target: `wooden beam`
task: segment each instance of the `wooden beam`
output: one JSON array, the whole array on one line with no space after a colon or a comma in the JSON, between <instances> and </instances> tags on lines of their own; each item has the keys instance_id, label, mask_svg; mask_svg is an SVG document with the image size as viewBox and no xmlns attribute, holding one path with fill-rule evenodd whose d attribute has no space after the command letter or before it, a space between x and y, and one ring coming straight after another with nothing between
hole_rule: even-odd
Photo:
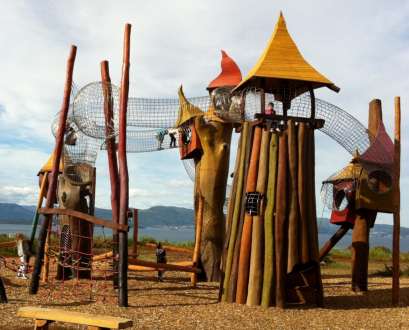
<instances>
[{"instance_id":1,"label":"wooden beam","mask_svg":"<svg viewBox=\"0 0 409 330\"><path fill-rule=\"evenodd\" d=\"M188 253L192 254L193 253L193 249L178 247L173 246L169 245L163 245L163 248L167 250L167 251L171 251L184 253ZM138 242L138 245L140 245L147 248L156 249L156 244L154 243L142 243Z\"/></svg>"},{"instance_id":2,"label":"wooden beam","mask_svg":"<svg viewBox=\"0 0 409 330\"><path fill-rule=\"evenodd\" d=\"M399 304L400 296L399 294L400 288L399 278L400 274L400 172L401 150L401 110L400 97L395 97L394 101L395 115L395 126L394 149L394 178L395 198L394 197L395 204L395 211L393 215L393 268L392 291L392 302L395 306Z\"/></svg>"},{"instance_id":3,"label":"wooden beam","mask_svg":"<svg viewBox=\"0 0 409 330\"><path fill-rule=\"evenodd\" d=\"M71 88L72 90L73 74L74 64L76 55L77 47L73 45L70 50L70 54L68 59L66 71L66 77L63 100L61 108L54 152L53 166L48 187L46 203L46 208L52 208L55 201L59 168L64 141L64 134L70 102ZM52 215L47 215L42 225L39 235L37 253L33 272L29 290L30 294L35 294L38 292L41 270L43 262L46 239L48 228L52 219Z\"/></svg>"},{"instance_id":4,"label":"wooden beam","mask_svg":"<svg viewBox=\"0 0 409 330\"><path fill-rule=\"evenodd\" d=\"M92 326L111 329L125 329L133 326L133 320L105 315L98 315L65 310L61 309L57 309L34 307L20 307L17 313L17 317L28 318L32 318L37 320L41 320L61 322Z\"/></svg>"},{"instance_id":5,"label":"wooden beam","mask_svg":"<svg viewBox=\"0 0 409 330\"><path fill-rule=\"evenodd\" d=\"M292 121L301 123L304 122L309 123L314 127L318 129L322 128L325 124L325 120L323 119L315 119L303 117L288 116L278 115L269 115L256 113L255 116L256 119L265 120L270 120L278 123L283 120L283 121L294 120Z\"/></svg>"},{"instance_id":6,"label":"wooden beam","mask_svg":"<svg viewBox=\"0 0 409 330\"><path fill-rule=\"evenodd\" d=\"M203 271L202 270L193 266L192 267L174 264L165 264L148 261L135 258L128 258L129 264L134 265L149 267L156 269L166 270L173 271L181 271L195 273L199 274Z\"/></svg>"},{"instance_id":7,"label":"wooden beam","mask_svg":"<svg viewBox=\"0 0 409 330\"><path fill-rule=\"evenodd\" d=\"M332 249L345 235L351 227L351 225L349 224L342 224L331 238L327 241L325 243L321 249L320 248L319 256L319 260L322 261L328 254Z\"/></svg>"},{"instance_id":8,"label":"wooden beam","mask_svg":"<svg viewBox=\"0 0 409 330\"><path fill-rule=\"evenodd\" d=\"M71 216L91 223L95 225L98 225L109 228L127 232L128 230L128 225L116 224L108 220L98 218L82 212L69 209L55 208L43 208L39 209L40 214L51 215L62 215Z\"/></svg>"},{"instance_id":9,"label":"wooden beam","mask_svg":"<svg viewBox=\"0 0 409 330\"><path fill-rule=\"evenodd\" d=\"M128 23L125 25L123 51L122 75L121 82L119 108L119 139L118 148L119 170L120 189L119 210L119 224L126 225L128 221L129 193L129 182L127 161L126 148L127 109L128 104L129 84L130 50L130 46L131 24ZM128 260L128 247L127 232L121 231L119 234L119 254L118 283L119 287L118 294L119 306L124 307L128 307L128 293L127 282Z\"/></svg>"}]
</instances>

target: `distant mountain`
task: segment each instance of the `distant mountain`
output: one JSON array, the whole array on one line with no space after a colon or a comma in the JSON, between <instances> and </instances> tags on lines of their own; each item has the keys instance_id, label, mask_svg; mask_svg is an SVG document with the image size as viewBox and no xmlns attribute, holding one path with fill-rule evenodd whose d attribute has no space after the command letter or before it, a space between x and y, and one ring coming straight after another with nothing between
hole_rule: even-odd
<instances>
[{"instance_id":1,"label":"distant mountain","mask_svg":"<svg viewBox=\"0 0 409 330\"><path fill-rule=\"evenodd\" d=\"M156 206L139 211L139 225L141 228L154 227L170 227L193 226L194 220L194 211L190 209L178 207L166 206ZM0 224L31 224L34 213L35 207L30 205L25 206L9 203L0 203ZM371 246L384 246L391 247L392 237L392 226L385 224L376 224L371 231L370 242ZM318 227L320 243L321 245L334 234L338 227L329 223L328 219L318 219ZM401 247L402 251L409 251L409 228L401 227ZM96 216L105 219L111 219L111 210L96 208ZM349 231L345 237L339 242L338 247L348 247L351 243L351 235L352 231Z\"/></svg>"},{"instance_id":2,"label":"distant mountain","mask_svg":"<svg viewBox=\"0 0 409 330\"><path fill-rule=\"evenodd\" d=\"M152 227L175 226L189 226L193 225L194 213L192 209L168 206L155 206L148 209L139 210L139 227ZM10 203L0 203L0 224L31 224L35 210L35 206L27 205L21 205ZM95 216L105 219L111 219L112 215L111 210L96 208Z\"/></svg>"},{"instance_id":3,"label":"distant mountain","mask_svg":"<svg viewBox=\"0 0 409 330\"><path fill-rule=\"evenodd\" d=\"M12 203L0 203L0 223L6 223L10 224L14 223L19 224L27 224L31 223L32 218L33 218L35 206L31 208Z\"/></svg>"}]
</instances>

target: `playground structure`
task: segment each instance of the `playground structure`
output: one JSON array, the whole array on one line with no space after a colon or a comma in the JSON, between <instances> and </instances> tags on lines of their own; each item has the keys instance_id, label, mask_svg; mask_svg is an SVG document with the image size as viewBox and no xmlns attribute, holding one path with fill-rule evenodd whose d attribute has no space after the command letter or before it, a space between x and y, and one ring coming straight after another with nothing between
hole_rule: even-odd
<instances>
[{"instance_id":1,"label":"playground structure","mask_svg":"<svg viewBox=\"0 0 409 330\"><path fill-rule=\"evenodd\" d=\"M365 290L369 228L374 223L377 211L394 212L394 260L393 303L398 303L399 283L399 217L400 103L396 100L396 133L394 145L388 140L379 116L367 128L345 111L325 101L315 98L314 89L324 86L339 92L337 87L306 62L288 33L284 17L280 15L275 31L259 61L243 81L237 65L226 53L222 52L222 73L208 85L209 96L186 98L181 87L176 99L128 98L129 74L130 24L125 27L122 79L119 89L110 82L108 62L101 62L101 81L89 84L77 91L73 89L72 77L76 51L74 45L69 56L63 104L57 121L51 126L57 143L48 164L40 172L40 192L38 212L34 220L35 229L40 213L45 216L38 237L38 249L30 289L30 293L37 294L41 272L47 278L53 219L57 226L57 279L81 278L96 279L94 263L104 260L103 279L113 279L113 286L118 288L118 304L127 307L127 270L173 269L192 273L192 283L196 284L198 277L220 282L220 297L221 301L283 307L293 304L324 304L320 270L315 201L315 129L319 130L331 137L355 157L347 169L326 180L327 197L336 222L341 217L342 228L354 227L354 242L366 242L366 247L354 249L353 288ZM138 260L135 253L128 257L127 235L129 214L127 152L155 151L170 147L170 141L158 139L158 130L174 128L180 132L177 146L186 168L195 181L194 196L196 235L191 264L163 265ZM94 167L99 148L107 150L110 174L112 221L94 217L96 171ZM231 138L234 128L240 135L226 221L223 213L229 164ZM111 251L96 256L92 248L95 225L113 229ZM337 196L338 191L344 192L348 200L352 182L368 184L365 198L359 198L364 189L356 190L354 210L340 207L342 198ZM375 169L387 169L388 179L383 176L374 176ZM373 194L373 188L382 189L386 181L386 194ZM267 103L273 103L275 113L265 113ZM379 208L378 198L385 199L385 208ZM333 240L326 248L327 253L334 244ZM41 208L43 195L47 203ZM355 213L355 209L370 210ZM53 208L57 199L59 207ZM360 173L355 175L358 166Z\"/></svg>"}]
</instances>

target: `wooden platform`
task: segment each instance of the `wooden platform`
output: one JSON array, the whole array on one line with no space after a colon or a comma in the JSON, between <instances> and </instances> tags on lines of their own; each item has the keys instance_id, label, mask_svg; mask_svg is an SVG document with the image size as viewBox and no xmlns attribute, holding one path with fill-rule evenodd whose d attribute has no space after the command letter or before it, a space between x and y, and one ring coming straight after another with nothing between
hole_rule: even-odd
<instances>
[{"instance_id":1,"label":"wooden platform","mask_svg":"<svg viewBox=\"0 0 409 330\"><path fill-rule=\"evenodd\" d=\"M31 318L35 320L34 329L48 329L48 325L53 322L62 322L88 326L88 330L105 329L125 329L133 326L133 321L128 319L117 317L102 315L96 315L65 310L34 307L20 307L17 313L17 316L27 318Z\"/></svg>"}]
</instances>

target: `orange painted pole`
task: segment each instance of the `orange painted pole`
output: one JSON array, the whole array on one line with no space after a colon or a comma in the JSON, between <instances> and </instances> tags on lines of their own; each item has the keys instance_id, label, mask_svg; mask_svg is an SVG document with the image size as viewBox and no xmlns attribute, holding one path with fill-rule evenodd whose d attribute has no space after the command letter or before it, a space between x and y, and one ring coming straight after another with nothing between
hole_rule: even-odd
<instances>
[{"instance_id":1,"label":"orange painted pole","mask_svg":"<svg viewBox=\"0 0 409 330\"><path fill-rule=\"evenodd\" d=\"M400 289L399 277L400 275L400 175L401 141L401 110L400 97L395 97L394 101L395 109L395 126L394 149L394 177L395 199L394 197L395 205L395 211L393 215L393 268L392 291L392 301L393 305L398 305L400 297L399 293Z\"/></svg>"},{"instance_id":2,"label":"orange painted pole","mask_svg":"<svg viewBox=\"0 0 409 330\"><path fill-rule=\"evenodd\" d=\"M249 273L252 232L252 226L253 216L246 212L244 217L243 230L241 240L238 273L236 297L236 302L242 304L246 303ZM253 192L256 190L257 178L258 162L259 158L262 128L260 127L255 127L254 130L253 146L252 147L250 163L246 186L246 193Z\"/></svg>"}]
</instances>

